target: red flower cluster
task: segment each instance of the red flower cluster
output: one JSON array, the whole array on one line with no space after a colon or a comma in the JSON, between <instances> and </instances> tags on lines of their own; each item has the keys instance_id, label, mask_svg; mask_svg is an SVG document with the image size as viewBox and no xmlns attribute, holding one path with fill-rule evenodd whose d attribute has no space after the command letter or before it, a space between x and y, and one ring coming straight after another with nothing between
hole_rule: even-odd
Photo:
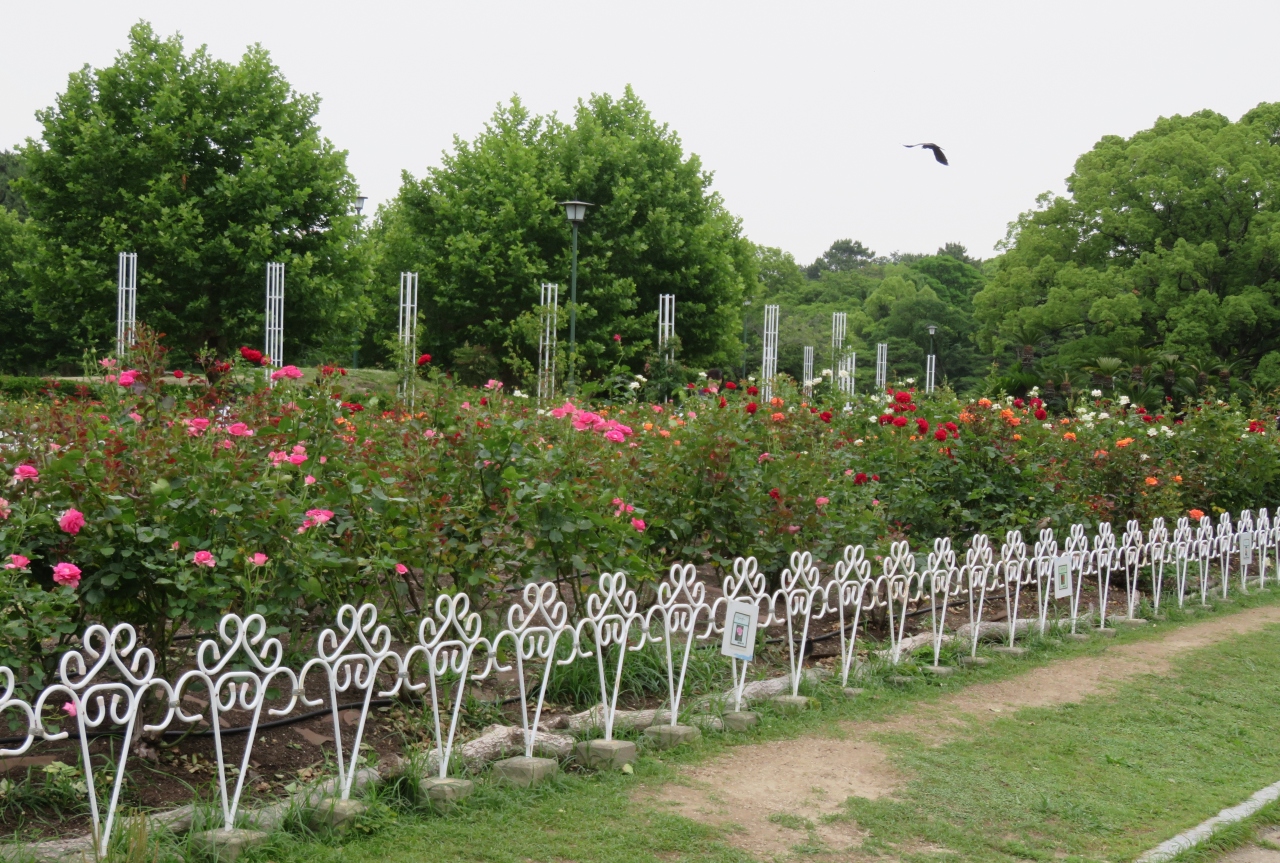
<instances>
[{"instance_id":1,"label":"red flower cluster","mask_svg":"<svg viewBox=\"0 0 1280 863\"><path fill-rule=\"evenodd\" d=\"M758 389L754 386L748 386L747 391L747 395L754 396L758 394Z\"/></svg>"},{"instance_id":2,"label":"red flower cluster","mask_svg":"<svg viewBox=\"0 0 1280 863\"><path fill-rule=\"evenodd\" d=\"M428 353L423 353L417 360L417 366L421 367L431 362L433 357Z\"/></svg>"},{"instance_id":3,"label":"red flower cluster","mask_svg":"<svg viewBox=\"0 0 1280 863\"><path fill-rule=\"evenodd\" d=\"M350 412L355 413L361 412L365 409L362 404L351 402L341 402L340 406Z\"/></svg>"},{"instance_id":4,"label":"red flower cluster","mask_svg":"<svg viewBox=\"0 0 1280 863\"><path fill-rule=\"evenodd\" d=\"M1035 418L1042 421L1047 418L1047 412L1042 408L1037 408L1034 413Z\"/></svg>"},{"instance_id":5,"label":"red flower cluster","mask_svg":"<svg viewBox=\"0 0 1280 863\"><path fill-rule=\"evenodd\" d=\"M928 421L922 418L917 418L915 421L917 425L917 430L918 434L923 435L927 433L930 427Z\"/></svg>"},{"instance_id":6,"label":"red flower cluster","mask_svg":"<svg viewBox=\"0 0 1280 863\"><path fill-rule=\"evenodd\" d=\"M261 351L244 346L239 349L240 355L245 361L255 365L264 366L268 364L268 360Z\"/></svg>"},{"instance_id":7,"label":"red flower cluster","mask_svg":"<svg viewBox=\"0 0 1280 863\"><path fill-rule=\"evenodd\" d=\"M322 377L332 376L332 375L337 374L343 376L347 376L347 370L342 367L337 367L330 365L326 365L321 367L320 373Z\"/></svg>"},{"instance_id":8,"label":"red flower cluster","mask_svg":"<svg viewBox=\"0 0 1280 863\"><path fill-rule=\"evenodd\" d=\"M824 411L819 414L820 419L825 423L831 423L833 415L830 411Z\"/></svg>"},{"instance_id":9,"label":"red flower cluster","mask_svg":"<svg viewBox=\"0 0 1280 863\"><path fill-rule=\"evenodd\" d=\"M1267 430L1265 423L1257 420L1251 420L1248 427L1248 432L1261 433L1265 433Z\"/></svg>"},{"instance_id":10,"label":"red flower cluster","mask_svg":"<svg viewBox=\"0 0 1280 863\"><path fill-rule=\"evenodd\" d=\"M750 414L754 414L758 409L758 405L754 402L749 402L745 407L746 411Z\"/></svg>"},{"instance_id":11,"label":"red flower cluster","mask_svg":"<svg viewBox=\"0 0 1280 863\"><path fill-rule=\"evenodd\" d=\"M947 440L948 436L947 430L943 427L938 427L934 433L935 440L942 442Z\"/></svg>"},{"instance_id":12,"label":"red flower cluster","mask_svg":"<svg viewBox=\"0 0 1280 863\"><path fill-rule=\"evenodd\" d=\"M892 419L892 424L896 427L905 427L908 421L906 417L901 416L897 416Z\"/></svg>"},{"instance_id":13,"label":"red flower cluster","mask_svg":"<svg viewBox=\"0 0 1280 863\"><path fill-rule=\"evenodd\" d=\"M729 390L737 390L737 384L732 381L726 381L724 385L724 389Z\"/></svg>"},{"instance_id":14,"label":"red flower cluster","mask_svg":"<svg viewBox=\"0 0 1280 863\"><path fill-rule=\"evenodd\" d=\"M772 498L776 500L780 500L781 496L779 489L775 487L776 488L771 488L768 494Z\"/></svg>"},{"instance_id":15,"label":"red flower cluster","mask_svg":"<svg viewBox=\"0 0 1280 863\"><path fill-rule=\"evenodd\" d=\"M868 477L866 473L860 472L854 476L854 481L855 485L860 485L864 484L868 481Z\"/></svg>"}]
</instances>

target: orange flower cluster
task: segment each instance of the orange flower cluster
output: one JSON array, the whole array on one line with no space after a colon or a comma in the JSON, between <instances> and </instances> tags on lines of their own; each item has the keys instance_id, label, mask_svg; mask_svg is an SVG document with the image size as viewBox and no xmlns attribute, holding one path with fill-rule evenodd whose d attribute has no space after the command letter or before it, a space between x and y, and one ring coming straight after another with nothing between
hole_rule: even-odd
<instances>
[{"instance_id":1,"label":"orange flower cluster","mask_svg":"<svg viewBox=\"0 0 1280 863\"><path fill-rule=\"evenodd\" d=\"M774 396L770 401L771 406L778 408L782 407L784 405L784 401L782 398Z\"/></svg>"},{"instance_id":2,"label":"orange flower cluster","mask_svg":"<svg viewBox=\"0 0 1280 863\"><path fill-rule=\"evenodd\" d=\"M1135 442L1135 439L1130 437L1117 440L1116 445L1117 448L1124 448Z\"/></svg>"},{"instance_id":3,"label":"orange flower cluster","mask_svg":"<svg viewBox=\"0 0 1280 863\"><path fill-rule=\"evenodd\" d=\"M1065 432L1063 435L1063 439L1069 441L1073 441L1077 440L1075 432Z\"/></svg>"},{"instance_id":4,"label":"orange flower cluster","mask_svg":"<svg viewBox=\"0 0 1280 863\"><path fill-rule=\"evenodd\" d=\"M1107 456L1108 452L1103 449L1097 449L1093 454L1095 458L1103 458Z\"/></svg>"},{"instance_id":5,"label":"orange flower cluster","mask_svg":"<svg viewBox=\"0 0 1280 863\"><path fill-rule=\"evenodd\" d=\"M1193 508L1188 511L1188 515L1195 520L1199 520L1203 518L1206 514L1201 510Z\"/></svg>"},{"instance_id":6,"label":"orange flower cluster","mask_svg":"<svg viewBox=\"0 0 1280 863\"><path fill-rule=\"evenodd\" d=\"M972 423L976 417L967 411L963 411L958 415L958 420L962 423Z\"/></svg>"},{"instance_id":7,"label":"orange flower cluster","mask_svg":"<svg viewBox=\"0 0 1280 863\"><path fill-rule=\"evenodd\" d=\"M776 412L771 415L771 419L776 422L781 422L785 421L786 417L785 413L780 412ZM776 402L781 400L775 399Z\"/></svg>"},{"instance_id":8,"label":"orange flower cluster","mask_svg":"<svg viewBox=\"0 0 1280 863\"><path fill-rule=\"evenodd\" d=\"M1149 476L1144 479L1146 485L1151 486L1155 486L1159 484L1159 480L1155 477Z\"/></svg>"}]
</instances>

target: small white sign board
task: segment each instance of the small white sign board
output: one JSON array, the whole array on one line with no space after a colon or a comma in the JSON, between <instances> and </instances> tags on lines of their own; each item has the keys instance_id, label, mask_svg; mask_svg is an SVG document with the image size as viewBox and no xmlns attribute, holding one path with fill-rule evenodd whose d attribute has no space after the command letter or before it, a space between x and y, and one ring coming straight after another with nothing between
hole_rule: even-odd
<instances>
[{"instance_id":1,"label":"small white sign board","mask_svg":"<svg viewBox=\"0 0 1280 863\"><path fill-rule=\"evenodd\" d=\"M1239 553L1241 557L1249 556L1252 550L1253 545L1252 541L1253 537L1251 532L1243 532L1239 534Z\"/></svg>"},{"instance_id":2,"label":"small white sign board","mask_svg":"<svg viewBox=\"0 0 1280 863\"><path fill-rule=\"evenodd\" d=\"M1054 559L1053 569L1054 581L1054 599L1069 598L1072 594L1072 588L1071 555L1060 555Z\"/></svg>"},{"instance_id":3,"label":"small white sign board","mask_svg":"<svg viewBox=\"0 0 1280 863\"><path fill-rule=\"evenodd\" d=\"M722 654L747 663L753 659L758 621L758 611L755 604L730 599L725 606L724 631L722 643Z\"/></svg>"}]
</instances>

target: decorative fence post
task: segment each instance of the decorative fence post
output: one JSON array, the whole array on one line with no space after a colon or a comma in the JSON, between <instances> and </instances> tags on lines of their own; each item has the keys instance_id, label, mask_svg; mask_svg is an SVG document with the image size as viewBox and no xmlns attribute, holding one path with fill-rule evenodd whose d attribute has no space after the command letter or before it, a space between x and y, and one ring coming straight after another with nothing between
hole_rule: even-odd
<instances>
[{"instance_id":1,"label":"decorative fence post","mask_svg":"<svg viewBox=\"0 0 1280 863\"><path fill-rule=\"evenodd\" d=\"M1116 553L1115 539L1110 523L1105 522L1098 524L1098 533L1094 536L1092 558L1094 570L1098 584L1099 604L1099 629L1106 629L1111 572L1115 561Z\"/></svg>"},{"instance_id":2,"label":"decorative fence post","mask_svg":"<svg viewBox=\"0 0 1280 863\"><path fill-rule=\"evenodd\" d=\"M664 362L670 364L673 360L673 346L671 342L675 329L675 299L674 294L659 294L658 340L658 351Z\"/></svg>"},{"instance_id":3,"label":"decorative fence post","mask_svg":"<svg viewBox=\"0 0 1280 863\"><path fill-rule=\"evenodd\" d=\"M871 563L865 557L865 551L862 545L847 545L844 550L842 560L836 562L823 604L832 608L831 593L836 594L834 606L838 612L840 637L842 686L847 686L849 674L856 659L856 636L867 588L871 585ZM846 626L844 610L846 606L852 606L854 611L851 623ZM872 601L874 607L875 598L873 594Z\"/></svg>"},{"instance_id":4,"label":"decorative fence post","mask_svg":"<svg viewBox=\"0 0 1280 863\"><path fill-rule=\"evenodd\" d=\"M1153 519L1151 528L1147 535L1146 552L1153 588L1153 613L1158 615L1163 587L1164 568L1168 558L1169 548L1169 533L1162 517L1158 517Z\"/></svg>"},{"instance_id":5,"label":"decorative fence post","mask_svg":"<svg viewBox=\"0 0 1280 863\"><path fill-rule=\"evenodd\" d=\"M401 374L400 397L408 402L410 409L414 406L416 390L416 377L418 304L418 290L419 280L417 272L401 272L400 278L399 321L399 343L401 351Z\"/></svg>"},{"instance_id":6,"label":"decorative fence post","mask_svg":"<svg viewBox=\"0 0 1280 863\"><path fill-rule=\"evenodd\" d=\"M989 538L984 534L978 534L973 537L970 548L966 551L966 563L961 569L961 576L967 586L969 621L971 632L970 661L976 659L978 641L980 636L982 613L987 593L995 587L996 579L992 577L992 555Z\"/></svg>"},{"instance_id":7,"label":"decorative fence post","mask_svg":"<svg viewBox=\"0 0 1280 863\"><path fill-rule=\"evenodd\" d=\"M907 609L911 602L918 601L922 592L923 580L915 571L915 559L911 552L908 540L892 543L889 554L884 558L883 567L890 638L890 663L895 665L899 664L901 647L905 631ZM895 599L901 602L901 613L895 613Z\"/></svg>"},{"instance_id":8,"label":"decorative fence post","mask_svg":"<svg viewBox=\"0 0 1280 863\"><path fill-rule=\"evenodd\" d=\"M118 263L118 297L116 355L122 358L135 342L137 278L137 253L120 252Z\"/></svg>"},{"instance_id":9,"label":"decorative fence post","mask_svg":"<svg viewBox=\"0 0 1280 863\"><path fill-rule=\"evenodd\" d=\"M636 591L627 588L626 575L622 572L600 574L598 581L598 592L587 597L587 611L576 627L576 643L579 647L578 655L584 658L595 657L601 696L600 721L605 738L592 744L612 743L619 691L626 654L640 650L645 645L645 632L637 625L641 622ZM584 746L581 750L584 762L593 767L603 764L620 767L619 758L629 762L635 755L634 744L625 743L626 753L617 752L620 747ZM612 647L618 652L612 673L609 675L607 650ZM638 639L632 644L633 626L637 631ZM593 650L582 650L584 644L592 645Z\"/></svg>"},{"instance_id":10,"label":"decorative fence post","mask_svg":"<svg viewBox=\"0 0 1280 863\"><path fill-rule=\"evenodd\" d=\"M927 558L926 569L921 578L922 588L927 577L930 605L930 613L933 653L933 667L937 668L939 664L947 610L953 596L958 596L962 587L950 538L935 538L934 549Z\"/></svg>"},{"instance_id":11,"label":"decorative fence post","mask_svg":"<svg viewBox=\"0 0 1280 863\"><path fill-rule=\"evenodd\" d=\"M659 584L656 602L649 610L644 619L644 627L647 639L664 643L669 699L669 722L664 726L656 723L644 732L660 746L666 746L699 737L698 730L678 725L679 709L689 661L695 640L705 640L714 630L714 621L711 617L711 608L705 599L705 585L699 581L693 564L672 564L667 579ZM684 644L677 675L672 643L677 636L683 636ZM662 636L653 636L654 616L661 618ZM699 618L705 615L706 620L703 631L699 634Z\"/></svg>"},{"instance_id":12,"label":"decorative fence post","mask_svg":"<svg viewBox=\"0 0 1280 863\"><path fill-rule=\"evenodd\" d=\"M772 398L772 391L773 380L777 373L777 361L779 322L779 305L765 305L764 316L762 368L761 373L762 380L760 388L766 403Z\"/></svg>"},{"instance_id":13,"label":"decorative fence post","mask_svg":"<svg viewBox=\"0 0 1280 863\"><path fill-rule=\"evenodd\" d=\"M283 367L283 320L284 298L284 264L277 262L267 262L266 269L265 353L269 361L269 365L277 369ZM264 370L269 385L271 381L271 367Z\"/></svg>"},{"instance_id":14,"label":"decorative fence post","mask_svg":"<svg viewBox=\"0 0 1280 863\"><path fill-rule=\"evenodd\" d=\"M733 574L725 577L722 583L722 598L716 601L711 613L713 621L718 619L719 608L726 599L755 605L756 615L758 621L761 608L767 604L769 600L764 574L759 571L756 558L752 556L746 558L736 557L733 564ZM739 660L731 657L731 670L734 681L734 712L741 712L743 693L749 661L742 661L739 669ZM766 617L762 625L767 626L771 623L770 611L766 609Z\"/></svg>"},{"instance_id":15,"label":"decorative fence post","mask_svg":"<svg viewBox=\"0 0 1280 863\"><path fill-rule=\"evenodd\" d=\"M887 343L877 343L877 349L876 372L876 382L877 392L882 393L885 391L887 384L887 351L888 347Z\"/></svg>"},{"instance_id":16,"label":"decorative fence post","mask_svg":"<svg viewBox=\"0 0 1280 863\"><path fill-rule=\"evenodd\" d=\"M525 759L532 759L538 727L547 689L555 665L566 665L572 662L576 654L575 630L568 620L568 605L559 597L557 586L551 582L527 583L522 593L521 601L512 605L508 611L507 625L493 641L493 657L500 654L504 638L510 641L510 650L513 657L519 691ZM529 695L527 663L541 660L543 667L532 716L529 712ZM562 659L556 656L559 641L566 633L571 637L568 655ZM495 657L490 659L499 672L512 671L512 665L500 665Z\"/></svg>"},{"instance_id":17,"label":"decorative fence post","mask_svg":"<svg viewBox=\"0 0 1280 863\"><path fill-rule=\"evenodd\" d=\"M1016 640L1021 588L1032 573L1032 568L1027 565L1025 544L1019 530L1011 530L1006 533L1006 540L1001 549L1001 559L997 566L999 573L999 581L1003 583L1006 602L1006 615L1008 622L1007 646L1014 649Z\"/></svg>"},{"instance_id":18,"label":"decorative fence post","mask_svg":"<svg viewBox=\"0 0 1280 863\"><path fill-rule=\"evenodd\" d=\"M541 288L538 384L537 396L540 403L554 399L555 395L557 345L558 329L558 283L542 283Z\"/></svg>"},{"instance_id":19,"label":"decorative fence post","mask_svg":"<svg viewBox=\"0 0 1280 863\"><path fill-rule=\"evenodd\" d=\"M812 397L813 383L814 349L812 346L804 346L803 351L803 387L806 398Z\"/></svg>"},{"instance_id":20,"label":"decorative fence post","mask_svg":"<svg viewBox=\"0 0 1280 863\"><path fill-rule=\"evenodd\" d=\"M815 618L813 611L815 600L821 597L823 602L815 616L820 619L826 611L826 592L822 585L818 568L813 564L811 553L796 551L790 555L790 567L781 573L779 589L773 594L771 615L774 620L786 620L789 663L791 678L791 697L799 697L798 689L803 675L803 662L810 621ZM798 647L796 640L796 618L801 619ZM776 611L780 603L783 611L781 615Z\"/></svg>"}]
</instances>

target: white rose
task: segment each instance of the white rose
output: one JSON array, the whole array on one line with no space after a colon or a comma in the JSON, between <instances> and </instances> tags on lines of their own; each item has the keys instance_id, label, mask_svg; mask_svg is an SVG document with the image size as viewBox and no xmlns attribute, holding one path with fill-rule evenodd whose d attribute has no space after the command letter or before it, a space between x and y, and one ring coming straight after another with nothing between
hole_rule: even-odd
<instances>
[{"instance_id":1,"label":"white rose","mask_svg":"<svg viewBox=\"0 0 1280 863\"><path fill-rule=\"evenodd\" d=\"M1099 398L1102 397L1102 390L1095 389L1091 391L1090 395L1095 398Z\"/></svg>"},{"instance_id":2,"label":"white rose","mask_svg":"<svg viewBox=\"0 0 1280 863\"><path fill-rule=\"evenodd\" d=\"M1147 436L1154 437L1158 435L1158 429L1154 428L1150 428L1147 432Z\"/></svg>"},{"instance_id":3,"label":"white rose","mask_svg":"<svg viewBox=\"0 0 1280 863\"><path fill-rule=\"evenodd\" d=\"M1119 404L1123 406L1130 404L1130 398L1126 395L1121 395L1119 398Z\"/></svg>"}]
</instances>

